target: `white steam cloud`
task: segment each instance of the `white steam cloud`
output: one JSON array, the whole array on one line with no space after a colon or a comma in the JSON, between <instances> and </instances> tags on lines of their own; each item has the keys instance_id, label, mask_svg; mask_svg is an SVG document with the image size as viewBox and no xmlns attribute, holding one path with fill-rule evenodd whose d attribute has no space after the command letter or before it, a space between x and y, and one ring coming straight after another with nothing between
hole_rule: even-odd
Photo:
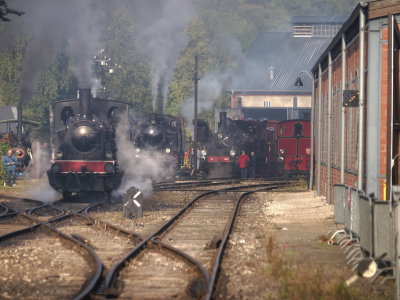
<instances>
[{"instance_id":1,"label":"white steam cloud","mask_svg":"<svg viewBox=\"0 0 400 300\"><path fill-rule=\"evenodd\" d=\"M162 86L162 94L166 95L168 84L173 74L177 59L181 51L186 45L188 40L183 31L187 26L196 16L195 7L191 0L150 0L146 1L137 1L133 8L137 11L137 19L139 31L139 50L148 57L150 66L153 96L156 96L158 87Z\"/></svg>"},{"instance_id":2,"label":"white steam cloud","mask_svg":"<svg viewBox=\"0 0 400 300\"><path fill-rule=\"evenodd\" d=\"M138 158L135 155L134 146L132 142L129 138L129 124L128 117L124 117L118 126L116 133L117 150L117 158L119 166L124 172L121 187L113 194L120 195L127 191L130 187L134 187L138 189L146 196L150 194L152 190L152 184L151 179L161 179L173 176L175 172L176 161L169 155L163 154L156 151L141 151Z\"/></svg>"},{"instance_id":3,"label":"white steam cloud","mask_svg":"<svg viewBox=\"0 0 400 300\"><path fill-rule=\"evenodd\" d=\"M32 142L32 154L33 156L30 165L31 167L29 172L29 176L36 178L35 184L34 184L28 189L24 190L23 197L34 199L44 202L54 202L61 198L61 194L56 191L50 187L47 176L46 172L50 166L50 160L51 156L49 147L46 143L42 145L37 141Z\"/></svg>"},{"instance_id":4,"label":"white steam cloud","mask_svg":"<svg viewBox=\"0 0 400 300\"><path fill-rule=\"evenodd\" d=\"M233 85L236 85L246 77L242 70L240 74L237 73L238 66L250 65L251 64L242 53L240 43L236 40L226 36L222 36L219 40L216 41L212 48L209 49L211 53L223 50L229 58L235 64L224 70L214 70L202 76L198 83L198 114L209 109L214 105L216 98L220 97L224 92L225 90ZM189 120L188 125L193 128L191 120L194 118L194 96L186 99L182 107L182 113L185 118ZM200 70L202 67L200 58L199 66Z\"/></svg>"}]
</instances>

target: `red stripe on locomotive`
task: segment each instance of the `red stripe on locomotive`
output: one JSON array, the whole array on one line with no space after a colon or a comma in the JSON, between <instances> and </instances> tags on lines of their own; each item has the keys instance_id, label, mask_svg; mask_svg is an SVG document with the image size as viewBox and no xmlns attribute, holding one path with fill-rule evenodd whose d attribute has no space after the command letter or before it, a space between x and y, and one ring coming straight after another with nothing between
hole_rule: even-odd
<instances>
[{"instance_id":1,"label":"red stripe on locomotive","mask_svg":"<svg viewBox=\"0 0 400 300\"><path fill-rule=\"evenodd\" d=\"M214 156L208 156L207 158L207 162L231 162L230 157L228 156L220 156L222 157Z\"/></svg>"},{"instance_id":2,"label":"red stripe on locomotive","mask_svg":"<svg viewBox=\"0 0 400 300\"><path fill-rule=\"evenodd\" d=\"M79 173L83 173L83 169L86 172L102 173L106 173L105 170L105 165L108 164L115 164L115 161L96 161L74 160L57 160L53 162L56 163L61 166L61 173L67 173L72 172Z\"/></svg>"}]
</instances>

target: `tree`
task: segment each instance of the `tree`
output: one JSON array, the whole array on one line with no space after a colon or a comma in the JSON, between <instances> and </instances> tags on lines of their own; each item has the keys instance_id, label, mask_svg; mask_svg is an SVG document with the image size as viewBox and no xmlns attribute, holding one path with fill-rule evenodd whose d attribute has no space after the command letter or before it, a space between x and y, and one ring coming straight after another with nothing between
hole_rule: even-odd
<instances>
[{"instance_id":1,"label":"tree","mask_svg":"<svg viewBox=\"0 0 400 300\"><path fill-rule=\"evenodd\" d=\"M137 45L135 38L136 34L135 27L129 12L122 7L118 7L109 16L109 21L106 27L104 37L105 52L110 59L111 65L101 74L97 73L102 77L105 89L110 92L111 98L122 99L131 103L137 109L141 111L148 112L152 110L152 99L150 82L149 67L145 59L138 54ZM109 68L113 68L113 73L107 72Z\"/></svg>"}]
</instances>

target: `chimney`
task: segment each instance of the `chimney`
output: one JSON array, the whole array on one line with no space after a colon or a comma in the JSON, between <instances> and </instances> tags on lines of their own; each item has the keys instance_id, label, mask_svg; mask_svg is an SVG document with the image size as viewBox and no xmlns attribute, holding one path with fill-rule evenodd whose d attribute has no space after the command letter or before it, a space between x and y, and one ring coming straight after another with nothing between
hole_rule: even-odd
<instances>
[{"instance_id":1,"label":"chimney","mask_svg":"<svg viewBox=\"0 0 400 300\"><path fill-rule=\"evenodd\" d=\"M271 81L273 81L275 77L274 70L276 69L272 66L271 66L269 67L268 68L268 79Z\"/></svg>"},{"instance_id":2,"label":"chimney","mask_svg":"<svg viewBox=\"0 0 400 300\"><path fill-rule=\"evenodd\" d=\"M227 128L226 120L227 114L227 112L221 112L219 113L220 117L219 128L222 134L226 134Z\"/></svg>"},{"instance_id":3,"label":"chimney","mask_svg":"<svg viewBox=\"0 0 400 300\"><path fill-rule=\"evenodd\" d=\"M78 90L79 104L79 111L81 115L86 116L91 114L91 104L92 100L91 89L80 89Z\"/></svg>"}]
</instances>

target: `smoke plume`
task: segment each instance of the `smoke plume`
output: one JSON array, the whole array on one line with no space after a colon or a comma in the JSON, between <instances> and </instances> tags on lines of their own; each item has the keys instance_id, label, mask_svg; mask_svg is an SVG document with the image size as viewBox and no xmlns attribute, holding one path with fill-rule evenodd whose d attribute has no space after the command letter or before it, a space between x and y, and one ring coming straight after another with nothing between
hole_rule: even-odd
<instances>
[{"instance_id":1,"label":"smoke plume","mask_svg":"<svg viewBox=\"0 0 400 300\"><path fill-rule=\"evenodd\" d=\"M187 39L183 31L186 27L196 16L195 8L193 4L193 0L149 0L145 1L136 1L133 5L133 11L135 14L138 26L140 51L147 56L150 64L153 97L165 98L168 83L172 77L176 61L181 51L187 45ZM159 86L163 86L162 95L158 95L157 90Z\"/></svg>"},{"instance_id":2,"label":"smoke plume","mask_svg":"<svg viewBox=\"0 0 400 300\"><path fill-rule=\"evenodd\" d=\"M151 179L161 179L171 177L174 175L175 171L176 161L171 156L155 151L141 151L140 153L136 153L132 142L129 138L130 124L127 116L121 119L122 120L118 126L116 134L117 150L118 148L117 157L119 166L124 172L121 187L113 194L120 195L127 191L130 187L134 187L138 189L146 196L152 191Z\"/></svg>"},{"instance_id":3,"label":"smoke plume","mask_svg":"<svg viewBox=\"0 0 400 300\"><path fill-rule=\"evenodd\" d=\"M27 102L32 98L33 90L39 73L50 65L57 52L65 50L69 56L72 66L73 71L81 87L92 87L95 83L92 72L92 58L96 52L101 47L99 43L101 28L99 20L103 14L101 3L99 3L94 0L38 0L34 1L20 0L16 8L20 9L28 12L23 18L28 36L28 42L25 53L22 70L20 77L20 98L22 102Z\"/></svg>"}]
</instances>

